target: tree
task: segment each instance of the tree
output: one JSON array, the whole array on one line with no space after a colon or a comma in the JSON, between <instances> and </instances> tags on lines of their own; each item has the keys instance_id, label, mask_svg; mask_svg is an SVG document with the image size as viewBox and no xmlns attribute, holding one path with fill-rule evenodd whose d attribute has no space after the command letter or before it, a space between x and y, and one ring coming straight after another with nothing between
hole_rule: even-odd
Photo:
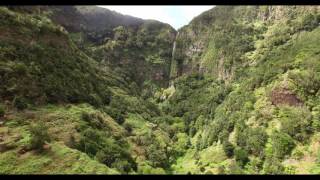
<instances>
[{"instance_id":1,"label":"tree","mask_svg":"<svg viewBox=\"0 0 320 180\"><path fill-rule=\"evenodd\" d=\"M161 146L156 142L152 144L148 147L148 153L147 157L150 162L151 160L152 166L157 167L167 168L169 164L167 155L164 149L158 146Z\"/></svg>"},{"instance_id":2,"label":"tree","mask_svg":"<svg viewBox=\"0 0 320 180\"><path fill-rule=\"evenodd\" d=\"M265 145L267 141L268 136L263 128L250 128L249 131L247 140L246 144L248 152L257 156L263 154L263 150Z\"/></svg>"},{"instance_id":3,"label":"tree","mask_svg":"<svg viewBox=\"0 0 320 180\"><path fill-rule=\"evenodd\" d=\"M117 160L114 163L113 162L111 167L115 168L121 172L122 173L127 173L131 171L132 171L132 164L126 160L119 160L121 159Z\"/></svg>"},{"instance_id":4,"label":"tree","mask_svg":"<svg viewBox=\"0 0 320 180\"><path fill-rule=\"evenodd\" d=\"M249 162L248 153L246 150L240 148L236 148L234 151L234 155L237 162L241 167L243 167Z\"/></svg>"},{"instance_id":5,"label":"tree","mask_svg":"<svg viewBox=\"0 0 320 180\"><path fill-rule=\"evenodd\" d=\"M136 164L127 150L126 144L121 141L117 141L110 137L106 137L106 134L102 132L95 129L87 128L81 135L80 140L77 146L77 149L88 154L91 157L96 159L100 162L108 166L108 167L112 167L119 168L118 170L124 173L131 171L132 169L136 170Z\"/></svg>"},{"instance_id":6,"label":"tree","mask_svg":"<svg viewBox=\"0 0 320 180\"><path fill-rule=\"evenodd\" d=\"M120 110L118 108L108 107L106 108L105 109L106 113L112 117L117 123L121 125L122 124L125 122L124 113Z\"/></svg>"},{"instance_id":7,"label":"tree","mask_svg":"<svg viewBox=\"0 0 320 180\"><path fill-rule=\"evenodd\" d=\"M308 138L312 131L312 117L311 112L307 109L303 108L285 107L287 108L283 108L280 110L281 126L281 131L289 135L296 140L302 142L306 140Z\"/></svg>"},{"instance_id":8,"label":"tree","mask_svg":"<svg viewBox=\"0 0 320 180\"><path fill-rule=\"evenodd\" d=\"M127 38L127 34L126 30L123 26L119 26L113 29L114 33L114 39L118 41L125 41Z\"/></svg>"},{"instance_id":9,"label":"tree","mask_svg":"<svg viewBox=\"0 0 320 180\"><path fill-rule=\"evenodd\" d=\"M292 150L295 146L295 144L293 140L288 134L276 131L272 134L271 138L272 142L272 148L273 156L279 159L286 157L284 156L290 154Z\"/></svg>"},{"instance_id":10,"label":"tree","mask_svg":"<svg viewBox=\"0 0 320 180\"><path fill-rule=\"evenodd\" d=\"M130 136L131 132L132 134L133 129L132 125L128 123L124 123L123 126Z\"/></svg>"},{"instance_id":11,"label":"tree","mask_svg":"<svg viewBox=\"0 0 320 180\"><path fill-rule=\"evenodd\" d=\"M319 18L320 20L319 16L317 16L313 14L308 14L302 18L301 29L304 30L310 31L311 30L318 26L319 22Z\"/></svg>"},{"instance_id":12,"label":"tree","mask_svg":"<svg viewBox=\"0 0 320 180\"><path fill-rule=\"evenodd\" d=\"M250 161L246 166L245 168L246 168L248 173L251 174L259 174L259 172L260 172L262 168L263 162L262 160L256 157L253 157Z\"/></svg>"},{"instance_id":13,"label":"tree","mask_svg":"<svg viewBox=\"0 0 320 180\"><path fill-rule=\"evenodd\" d=\"M100 144L100 143L104 141L101 139L101 135L96 131L90 128L87 129L81 133L80 139L78 144L77 145L77 149L78 149L83 152L84 152L90 156L90 157L94 157L98 151L102 148Z\"/></svg>"},{"instance_id":14,"label":"tree","mask_svg":"<svg viewBox=\"0 0 320 180\"><path fill-rule=\"evenodd\" d=\"M224 151L227 156L227 157L231 158L234 154L234 148L232 144L228 141L227 141L223 143L223 149Z\"/></svg>"},{"instance_id":15,"label":"tree","mask_svg":"<svg viewBox=\"0 0 320 180\"><path fill-rule=\"evenodd\" d=\"M198 151L201 150L202 139L202 135L200 133L198 137L197 136L196 144L196 148Z\"/></svg>"},{"instance_id":16,"label":"tree","mask_svg":"<svg viewBox=\"0 0 320 180\"><path fill-rule=\"evenodd\" d=\"M13 101L14 108L15 106L18 110L22 110L27 108L28 106L28 105L25 98L18 96L16 96Z\"/></svg>"},{"instance_id":17,"label":"tree","mask_svg":"<svg viewBox=\"0 0 320 180\"><path fill-rule=\"evenodd\" d=\"M284 172L284 168L281 163L279 159L272 157L266 159L263 167L264 173L269 174L283 174Z\"/></svg>"},{"instance_id":18,"label":"tree","mask_svg":"<svg viewBox=\"0 0 320 180\"><path fill-rule=\"evenodd\" d=\"M189 128L189 133L190 137L193 137L196 133L196 128L192 126Z\"/></svg>"}]
</instances>

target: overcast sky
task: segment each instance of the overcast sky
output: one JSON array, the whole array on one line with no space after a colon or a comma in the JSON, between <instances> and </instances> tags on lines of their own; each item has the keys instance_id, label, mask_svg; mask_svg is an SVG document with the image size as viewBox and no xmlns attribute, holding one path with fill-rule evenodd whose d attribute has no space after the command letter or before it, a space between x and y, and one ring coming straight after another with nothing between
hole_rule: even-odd
<instances>
[{"instance_id":1,"label":"overcast sky","mask_svg":"<svg viewBox=\"0 0 320 180\"><path fill-rule=\"evenodd\" d=\"M144 19L154 19L169 24L176 29L178 29L183 26L188 24L193 18L205 11L210 9L214 7L215 6L101 6L99 7L104 7L118 12L122 14L129 15L137 17Z\"/></svg>"}]
</instances>

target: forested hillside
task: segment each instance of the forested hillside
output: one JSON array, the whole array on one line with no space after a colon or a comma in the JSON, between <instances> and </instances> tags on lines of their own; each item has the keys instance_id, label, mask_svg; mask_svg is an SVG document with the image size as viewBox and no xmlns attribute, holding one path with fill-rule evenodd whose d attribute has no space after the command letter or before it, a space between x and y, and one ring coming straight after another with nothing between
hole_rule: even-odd
<instances>
[{"instance_id":1,"label":"forested hillside","mask_svg":"<svg viewBox=\"0 0 320 180\"><path fill-rule=\"evenodd\" d=\"M319 6L218 6L197 16L187 25L176 31L170 25L152 20L144 20L94 6L10 6L0 8L0 174L97 174L298 174L318 174L320 170L320 45L320 19Z\"/></svg>"}]
</instances>

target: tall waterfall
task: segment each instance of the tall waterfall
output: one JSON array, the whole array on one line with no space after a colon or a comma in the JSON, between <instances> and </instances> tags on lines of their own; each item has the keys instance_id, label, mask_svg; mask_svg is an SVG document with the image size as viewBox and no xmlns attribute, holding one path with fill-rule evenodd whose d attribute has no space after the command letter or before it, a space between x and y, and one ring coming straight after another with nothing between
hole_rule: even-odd
<instances>
[{"instance_id":1,"label":"tall waterfall","mask_svg":"<svg viewBox=\"0 0 320 180\"><path fill-rule=\"evenodd\" d=\"M176 42L175 40L173 44L172 55L172 60L174 60L175 51L176 47Z\"/></svg>"},{"instance_id":2,"label":"tall waterfall","mask_svg":"<svg viewBox=\"0 0 320 180\"><path fill-rule=\"evenodd\" d=\"M175 38L175 40L173 44L172 55L172 60L173 62L174 58L176 47L176 40L179 34L179 32L177 32L177 34Z\"/></svg>"},{"instance_id":3,"label":"tall waterfall","mask_svg":"<svg viewBox=\"0 0 320 180\"><path fill-rule=\"evenodd\" d=\"M179 32L177 32L174 43L173 42L172 54L171 61L170 74L170 78L171 78L173 78L171 77L176 75L173 74L176 67L176 62L173 60L175 60L174 56L175 58L176 45L176 41L179 34ZM174 86L173 81L171 81L171 79L170 79L169 86Z\"/></svg>"}]
</instances>

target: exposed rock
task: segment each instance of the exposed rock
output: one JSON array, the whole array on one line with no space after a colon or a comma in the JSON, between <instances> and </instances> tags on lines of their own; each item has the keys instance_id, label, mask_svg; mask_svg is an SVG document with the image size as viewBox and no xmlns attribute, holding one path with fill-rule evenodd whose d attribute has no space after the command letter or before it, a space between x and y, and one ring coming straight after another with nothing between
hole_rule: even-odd
<instances>
[{"instance_id":1,"label":"exposed rock","mask_svg":"<svg viewBox=\"0 0 320 180\"><path fill-rule=\"evenodd\" d=\"M51 150L51 146L49 144L45 144L44 146L43 144L43 148L45 151L50 150Z\"/></svg>"},{"instance_id":2,"label":"exposed rock","mask_svg":"<svg viewBox=\"0 0 320 180\"><path fill-rule=\"evenodd\" d=\"M282 105L297 106L301 106L303 103L296 95L289 90L287 89L281 89L275 88L271 93L271 101L273 105Z\"/></svg>"},{"instance_id":3,"label":"exposed rock","mask_svg":"<svg viewBox=\"0 0 320 180\"><path fill-rule=\"evenodd\" d=\"M22 155L23 154L24 154L30 150L26 147L22 147L18 152L18 154Z\"/></svg>"}]
</instances>

